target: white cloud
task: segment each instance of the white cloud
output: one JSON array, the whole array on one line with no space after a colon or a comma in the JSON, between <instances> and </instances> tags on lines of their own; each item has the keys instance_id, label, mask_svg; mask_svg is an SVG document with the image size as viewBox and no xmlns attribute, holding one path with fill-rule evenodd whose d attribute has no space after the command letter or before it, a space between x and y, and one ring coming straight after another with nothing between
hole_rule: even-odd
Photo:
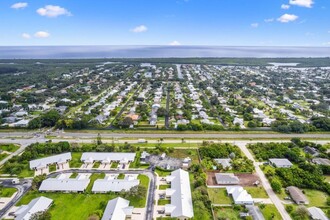
<instances>
[{"instance_id":1,"label":"white cloud","mask_svg":"<svg viewBox=\"0 0 330 220\"><path fill-rule=\"evenodd\" d=\"M169 43L170 46L180 46L181 44L181 43L175 40L175 41Z\"/></svg>"},{"instance_id":2,"label":"white cloud","mask_svg":"<svg viewBox=\"0 0 330 220\"><path fill-rule=\"evenodd\" d=\"M271 18L263 20L267 23L273 22L275 19L274 18Z\"/></svg>"},{"instance_id":3,"label":"white cloud","mask_svg":"<svg viewBox=\"0 0 330 220\"><path fill-rule=\"evenodd\" d=\"M13 9L22 9L27 7L28 5L28 3L24 2L19 2L14 4L10 7Z\"/></svg>"},{"instance_id":4,"label":"white cloud","mask_svg":"<svg viewBox=\"0 0 330 220\"><path fill-rule=\"evenodd\" d=\"M253 28L258 28L259 27L259 23L252 23L251 26Z\"/></svg>"},{"instance_id":5,"label":"white cloud","mask_svg":"<svg viewBox=\"0 0 330 220\"><path fill-rule=\"evenodd\" d=\"M71 16L72 14L66 9L59 6L49 5L47 5L43 8L39 8L37 11L38 14L42 16L51 17L57 17L62 15Z\"/></svg>"},{"instance_id":6,"label":"white cloud","mask_svg":"<svg viewBox=\"0 0 330 220\"><path fill-rule=\"evenodd\" d=\"M37 38L47 38L51 35L47 32L43 31L38 31L40 32L37 32L33 35Z\"/></svg>"},{"instance_id":7,"label":"white cloud","mask_svg":"<svg viewBox=\"0 0 330 220\"><path fill-rule=\"evenodd\" d=\"M303 7L311 8L314 3L314 1L312 0L290 0L290 2L288 2L292 5L295 5Z\"/></svg>"},{"instance_id":8,"label":"white cloud","mask_svg":"<svg viewBox=\"0 0 330 220\"><path fill-rule=\"evenodd\" d=\"M283 15L277 19L279 22L286 23L294 21L298 19L298 16L297 16L293 14L285 14Z\"/></svg>"},{"instance_id":9,"label":"white cloud","mask_svg":"<svg viewBox=\"0 0 330 220\"><path fill-rule=\"evenodd\" d=\"M142 25L138 26L130 30L131 32L138 33L146 32L148 29L145 25Z\"/></svg>"},{"instance_id":10,"label":"white cloud","mask_svg":"<svg viewBox=\"0 0 330 220\"><path fill-rule=\"evenodd\" d=\"M30 39L31 37L31 35L27 33L24 33L20 36L22 36L22 38L26 39Z\"/></svg>"},{"instance_id":11,"label":"white cloud","mask_svg":"<svg viewBox=\"0 0 330 220\"><path fill-rule=\"evenodd\" d=\"M326 42L324 43L323 44L323 45L330 46L330 42Z\"/></svg>"},{"instance_id":12,"label":"white cloud","mask_svg":"<svg viewBox=\"0 0 330 220\"><path fill-rule=\"evenodd\" d=\"M281 6L282 9L287 10L291 7L289 6L291 5L283 4Z\"/></svg>"}]
</instances>

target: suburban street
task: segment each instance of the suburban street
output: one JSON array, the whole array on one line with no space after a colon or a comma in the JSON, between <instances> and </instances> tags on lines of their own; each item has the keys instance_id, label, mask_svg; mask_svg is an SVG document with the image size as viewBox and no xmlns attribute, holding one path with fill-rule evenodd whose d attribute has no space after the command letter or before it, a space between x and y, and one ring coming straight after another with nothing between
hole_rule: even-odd
<instances>
[{"instance_id":1,"label":"suburban street","mask_svg":"<svg viewBox=\"0 0 330 220\"><path fill-rule=\"evenodd\" d=\"M284 220L290 220L291 218L290 216L285 209L285 208L281 201L272 189L269 182L263 172L260 168L258 164L248 149L247 150L246 143L244 142L236 142L236 144L241 150L248 158L249 159L253 161L255 168L256 172L258 175L260 179L263 186L271 200L276 207L279 212Z\"/></svg>"},{"instance_id":2,"label":"suburban street","mask_svg":"<svg viewBox=\"0 0 330 220\"><path fill-rule=\"evenodd\" d=\"M224 143L225 142L236 144L248 158L254 162L256 172L261 180L261 182L269 197L276 207L284 220L289 220L291 219L280 199L277 196L272 189L269 182L246 146L251 143L264 142L286 142L293 137L299 137L308 139L312 139L318 137L323 138L314 142L321 144L329 143L330 138L330 134L303 134L299 135L293 134L246 134L236 135L236 139L227 138L230 137L234 137L234 134L151 134L141 134L112 133L108 134L102 134L102 141L105 143L112 143L111 137L116 138L116 143L138 143L138 138L145 138L150 143L160 143L154 136L165 139L161 143L176 143L178 148L185 149L180 147L181 138L188 138L185 143L202 143L204 138L209 137L208 141L220 142ZM11 143L20 144L21 146L18 150L0 162L0 166L2 165L12 157L23 152L26 147L31 144L37 142L44 142L48 140L44 135L37 135L37 136L30 132L12 132L10 133L0 133L0 143ZM133 173L144 174L148 176L150 180L147 199L146 214L146 219L151 220L153 217L156 186L156 178L154 173L150 170L130 170L128 171L119 171L125 174L129 174ZM92 143L98 134L94 133L58 133L52 132L52 142L69 141L79 143ZM0 213L0 217L4 215L10 208L16 204L23 195L27 192L31 185L11 185L7 180L6 182L7 186L18 188L18 193L15 197ZM110 170L106 171L102 170L72 169L51 174L47 177L53 177L61 173L75 172L86 173L97 173L101 172L110 173L119 172ZM281 139L265 140L260 137L271 138L269 137L283 138ZM243 140L242 137L250 137L250 140ZM219 140L219 137L228 137L224 140ZM153 139L148 140L147 137L152 137Z\"/></svg>"},{"instance_id":3,"label":"suburban street","mask_svg":"<svg viewBox=\"0 0 330 220\"><path fill-rule=\"evenodd\" d=\"M4 187L12 188L16 188L17 189L17 193L13 199L2 209L0 211L0 218L2 218L5 213L10 210L10 208L14 206L29 190L31 188L32 182L31 180L26 180L25 179L26 183L18 184L12 184L12 178L8 178L10 179L0 179L1 182Z\"/></svg>"}]
</instances>

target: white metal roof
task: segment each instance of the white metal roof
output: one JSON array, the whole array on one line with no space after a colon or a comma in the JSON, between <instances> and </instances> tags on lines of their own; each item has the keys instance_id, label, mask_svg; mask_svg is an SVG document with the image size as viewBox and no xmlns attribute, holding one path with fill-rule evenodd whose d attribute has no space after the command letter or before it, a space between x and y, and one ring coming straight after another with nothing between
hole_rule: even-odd
<instances>
[{"instance_id":1,"label":"white metal roof","mask_svg":"<svg viewBox=\"0 0 330 220\"><path fill-rule=\"evenodd\" d=\"M272 164L276 164L274 165L278 167L285 166L290 166L294 165L287 159L283 158L270 158L269 160Z\"/></svg>"},{"instance_id":2,"label":"white metal roof","mask_svg":"<svg viewBox=\"0 0 330 220\"><path fill-rule=\"evenodd\" d=\"M170 213L171 213L171 217L184 217L191 218L194 216L193 211L192 199L190 186L189 173L181 169L172 172L170 178L166 178L171 181L171 204L167 205L165 205L165 212Z\"/></svg>"},{"instance_id":3,"label":"white metal roof","mask_svg":"<svg viewBox=\"0 0 330 220\"><path fill-rule=\"evenodd\" d=\"M90 179L85 175L87 174L80 174L75 178L68 178L62 175L60 175L56 178L50 178L43 181L39 189L39 191L74 191L72 192L80 191L84 191L87 187L90 181Z\"/></svg>"},{"instance_id":4,"label":"white metal roof","mask_svg":"<svg viewBox=\"0 0 330 220\"><path fill-rule=\"evenodd\" d=\"M30 161L30 167L31 169L38 168L42 168L46 167L46 166L51 164L64 162L72 159L70 151L69 153L65 153L48 157L34 160Z\"/></svg>"},{"instance_id":5,"label":"white metal roof","mask_svg":"<svg viewBox=\"0 0 330 220\"><path fill-rule=\"evenodd\" d=\"M239 182L239 178L232 173L216 173L215 176L217 184L238 184Z\"/></svg>"},{"instance_id":6,"label":"white metal roof","mask_svg":"<svg viewBox=\"0 0 330 220\"><path fill-rule=\"evenodd\" d=\"M90 160L97 161L120 161L124 159L130 161L134 161L136 154L137 153L111 153L93 152L87 152L82 154L81 161L89 161L90 163Z\"/></svg>"},{"instance_id":7,"label":"white metal roof","mask_svg":"<svg viewBox=\"0 0 330 220\"><path fill-rule=\"evenodd\" d=\"M20 206L18 210L15 213L15 220L29 220L33 214L38 213L36 212L46 211L50 206L52 204L53 200L42 196L41 197L34 199L27 205Z\"/></svg>"},{"instance_id":8,"label":"white metal roof","mask_svg":"<svg viewBox=\"0 0 330 220\"><path fill-rule=\"evenodd\" d=\"M104 179L99 179L95 181L92 190L92 192L119 192L123 190L127 191L131 189L133 187L139 185L140 181L141 180L136 179L132 180L122 179L116 179L106 178Z\"/></svg>"},{"instance_id":9,"label":"white metal roof","mask_svg":"<svg viewBox=\"0 0 330 220\"><path fill-rule=\"evenodd\" d=\"M253 203L253 199L251 195L247 193L247 192L243 187L239 186L227 186L226 189L228 194L232 195L233 199L235 203L236 204L241 202L246 203Z\"/></svg>"},{"instance_id":10,"label":"white metal roof","mask_svg":"<svg viewBox=\"0 0 330 220\"><path fill-rule=\"evenodd\" d=\"M120 197L117 197L117 198L110 200L107 205L102 218L101 220L125 220L127 215L131 215L134 208L129 206L129 201L124 199Z\"/></svg>"},{"instance_id":11,"label":"white metal roof","mask_svg":"<svg viewBox=\"0 0 330 220\"><path fill-rule=\"evenodd\" d=\"M319 220L329 220L329 219L321 209L316 207L311 207L309 208L308 209L308 210L312 219Z\"/></svg>"}]
</instances>

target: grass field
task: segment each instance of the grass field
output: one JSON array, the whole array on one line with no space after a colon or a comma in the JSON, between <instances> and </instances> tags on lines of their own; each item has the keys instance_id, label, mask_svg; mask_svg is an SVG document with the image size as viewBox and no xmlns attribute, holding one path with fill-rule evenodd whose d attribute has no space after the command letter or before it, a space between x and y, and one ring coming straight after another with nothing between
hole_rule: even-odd
<instances>
[{"instance_id":1,"label":"grass field","mask_svg":"<svg viewBox=\"0 0 330 220\"><path fill-rule=\"evenodd\" d=\"M28 204L31 200L38 197L43 196L54 200L54 203L50 209L50 212L52 216L52 219L66 219L75 220L88 219L95 211L100 210L101 203L106 203L110 200L119 196L116 193L98 194L87 193L91 191L92 184L95 180L104 177L104 174L94 174L90 177L91 181L85 194L63 193L41 193L37 191L30 191L19 201L18 205ZM146 203L146 198L140 199L135 197L127 199L130 201L130 205L139 208L145 207ZM148 187L149 182L149 178L144 175L139 175L138 178L140 181L140 185Z\"/></svg>"},{"instance_id":2,"label":"grass field","mask_svg":"<svg viewBox=\"0 0 330 220\"><path fill-rule=\"evenodd\" d=\"M174 151L173 152L168 154L168 156L176 158L183 159L187 157L190 157L192 161L193 164L199 164L198 153L196 149L174 149Z\"/></svg>"},{"instance_id":3,"label":"grass field","mask_svg":"<svg viewBox=\"0 0 330 220\"><path fill-rule=\"evenodd\" d=\"M276 208L273 204L267 204L262 210L260 207L260 209L266 220L269 219L276 220L280 220L282 219L281 216Z\"/></svg>"},{"instance_id":4,"label":"grass field","mask_svg":"<svg viewBox=\"0 0 330 220\"><path fill-rule=\"evenodd\" d=\"M19 148L20 147L14 144L0 144L0 150L10 152L14 152L18 150Z\"/></svg>"},{"instance_id":5,"label":"grass field","mask_svg":"<svg viewBox=\"0 0 330 220\"><path fill-rule=\"evenodd\" d=\"M216 219L240 220L241 219L239 215L239 211L237 211L230 207L214 207L214 211Z\"/></svg>"},{"instance_id":6,"label":"grass field","mask_svg":"<svg viewBox=\"0 0 330 220\"><path fill-rule=\"evenodd\" d=\"M219 188L215 189L209 188L207 190L209 195L210 201L214 204L232 204L232 199L228 196L225 188Z\"/></svg>"},{"instance_id":7,"label":"grass field","mask_svg":"<svg viewBox=\"0 0 330 220\"><path fill-rule=\"evenodd\" d=\"M268 198L268 196L266 192L263 187L244 187L245 191L246 189L248 193L251 194L252 197L255 198Z\"/></svg>"},{"instance_id":8,"label":"grass field","mask_svg":"<svg viewBox=\"0 0 330 220\"><path fill-rule=\"evenodd\" d=\"M0 197L11 197L16 191L17 193L17 189L15 188L0 188Z\"/></svg>"},{"instance_id":9,"label":"grass field","mask_svg":"<svg viewBox=\"0 0 330 220\"><path fill-rule=\"evenodd\" d=\"M327 198L328 197L326 193L316 190L307 189L303 189L304 192L309 201L309 205L307 206L315 206L320 207L327 206L326 202Z\"/></svg>"},{"instance_id":10,"label":"grass field","mask_svg":"<svg viewBox=\"0 0 330 220\"><path fill-rule=\"evenodd\" d=\"M8 156L10 155L6 153L0 153L0 161L4 159Z\"/></svg>"}]
</instances>

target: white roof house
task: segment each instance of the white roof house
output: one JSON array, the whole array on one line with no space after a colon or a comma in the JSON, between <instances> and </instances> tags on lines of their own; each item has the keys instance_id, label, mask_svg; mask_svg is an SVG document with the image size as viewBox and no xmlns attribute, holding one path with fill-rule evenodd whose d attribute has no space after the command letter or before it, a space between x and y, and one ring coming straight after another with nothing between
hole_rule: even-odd
<instances>
[{"instance_id":1,"label":"white roof house","mask_svg":"<svg viewBox=\"0 0 330 220\"><path fill-rule=\"evenodd\" d=\"M219 164L221 164L224 169L227 168L231 168L231 159L229 158L217 158L219 159L214 159L215 162Z\"/></svg>"},{"instance_id":2,"label":"white roof house","mask_svg":"<svg viewBox=\"0 0 330 220\"><path fill-rule=\"evenodd\" d=\"M103 163L111 163L111 161L126 161L130 162L134 161L136 154L137 153L108 153L92 152L82 153L81 161L85 162L92 163L95 161L99 161Z\"/></svg>"},{"instance_id":3,"label":"white roof house","mask_svg":"<svg viewBox=\"0 0 330 220\"><path fill-rule=\"evenodd\" d=\"M126 179L115 179L110 176L107 176L103 179L99 179L95 181L92 190L92 192L97 193L115 192L119 192L123 190L125 191L129 191L131 188L140 184L140 180L136 179L124 178Z\"/></svg>"},{"instance_id":4,"label":"white roof house","mask_svg":"<svg viewBox=\"0 0 330 220\"><path fill-rule=\"evenodd\" d=\"M170 189L166 189L166 195L171 197L171 204L169 204L165 205L165 213L170 215L172 217L182 219L191 218L194 216L193 209L191 191L190 186L189 173L181 169L172 172L171 175L166 177L167 181L171 182L171 187Z\"/></svg>"},{"instance_id":5,"label":"white roof house","mask_svg":"<svg viewBox=\"0 0 330 220\"><path fill-rule=\"evenodd\" d=\"M34 199L27 205L23 205L18 208L15 212L14 214L15 216L15 220L30 220L30 219L34 213L41 212L48 210L48 209L51 205L53 202L53 200L42 196L41 197Z\"/></svg>"},{"instance_id":6,"label":"white roof house","mask_svg":"<svg viewBox=\"0 0 330 220\"><path fill-rule=\"evenodd\" d=\"M329 219L321 209L316 207L312 207L308 208L308 210L309 214L311 218L311 219L316 220L329 220Z\"/></svg>"},{"instance_id":7,"label":"white roof house","mask_svg":"<svg viewBox=\"0 0 330 220\"><path fill-rule=\"evenodd\" d=\"M70 178L65 174L61 174L55 178L51 178L44 180L39 188L39 191L52 192L84 192L88 185L90 181L89 177L85 174L80 174L75 178Z\"/></svg>"},{"instance_id":8,"label":"white roof house","mask_svg":"<svg viewBox=\"0 0 330 220\"><path fill-rule=\"evenodd\" d=\"M110 200L107 205L102 218L101 220L125 220L126 218L127 217L132 215L133 209L135 207L129 206L129 204L130 202L120 197L117 197L117 198Z\"/></svg>"},{"instance_id":9,"label":"white roof house","mask_svg":"<svg viewBox=\"0 0 330 220\"><path fill-rule=\"evenodd\" d=\"M254 203L253 200L252 196L249 194L247 192L243 187L239 186L228 186L226 188L228 195L231 195L233 199L235 204L240 204L251 205Z\"/></svg>"},{"instance_id":10,"label":"white roof house","mask_svg":"<svg viewBox=\"0 0 330 220\"><path fill-rule=\"evenodd\" d=\"M288 168L292 167L293 164L287 159L277 158L273 158L269 159L270 163L274 166L280 168Z\"/></svg>"},{"instance_id":11,"label":"white roof house","mask_svg":"<svg viewBox=\"0 0 330 220\"><path fill-rule=\"evenodd\" d=\"M44 158L34 160L30 161L30 169L39 169L46 168L48 165L58 163L56 164L65 163L72 159L71 154L72 153L64 153L62 154L61 154Z\"/></svg>"}]
</instances>

